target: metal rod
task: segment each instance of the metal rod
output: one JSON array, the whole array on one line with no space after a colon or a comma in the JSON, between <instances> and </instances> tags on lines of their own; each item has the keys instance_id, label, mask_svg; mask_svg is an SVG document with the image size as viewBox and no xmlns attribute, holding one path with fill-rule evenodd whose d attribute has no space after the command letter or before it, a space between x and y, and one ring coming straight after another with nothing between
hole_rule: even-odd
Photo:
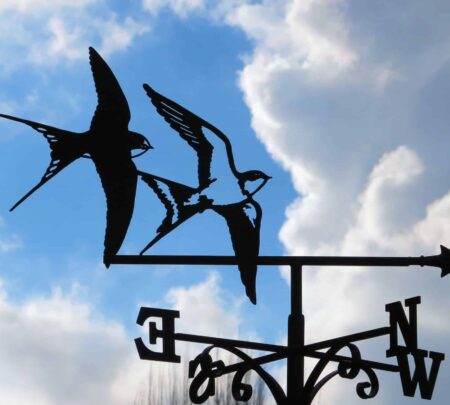
<instances>
[{"instance_id":1,"label":"metal rod","mask_svg":"<svg viewBox=\"0 0 450 405\"><path fill-rule=\"evenodd\" d=\"M347 362L350 364L358 364L367 366L370 368L376 369L384 371L395 372L399 372L400 369L398 365L382 363L372 361L363 359L357 362L350 357L339 355L335 355L330 357L330 361L341 362ZM306 350L305 356L319 359L328 357L328 354L323 352L312 351Z\"/></svg>"},{"instance_id":2,"label":"metal rod","mask_svg":"<svg viewBox=\"0 0 450 405\"><path fill-rule=\"evenodd\" d=\"M262 343L220 338L204 336L182 333L174 333L174 339L176 340L189 342L215 345L218 344L223 346L227 346L243 348L247 349L265 351L269 351L279 353L286 353L288 349L284 346Z\"/></svg>"},{"instance_id":3,"label":"metal rod","mask_svg":"<svg viewBox=\"0 0 450 405\"><path fill-rule=\"evenodd\" d=\"M383 327L375 329L369 331L357 333L337 338L327 340L311 344L305 345L305 350L319 350L327 348L332 346L336 344L345 343L349 343L357 341L369 339L386 335L390 334L392 328L388 327Z\"/></svg>"},{"instance_id":4,"label":"metal rod","mask_svg":"<svg viewBox=\"0 0 450 405\"><path fill-rule=\"evenodd\" d=\"M416 265L421 266L434 264L427 264L428 257L374 257L344 256L340 257L332 256L260 256L251 262L260 265L268 265L277 266L281 265L296 266L383 266L399 267ZM238 259L234 256L216 256L194 255L117 255L108 259L111 264L149 265L235 265L247 262Z\"/></svg>"},{"instance_id":5,"label":"metal rod","mask_svg":"<svg viewBox=\"0 0 450 405\"><path fill-rule=\"evenodd\" d=\"M273 353L266 355L252 359L251 365L255 364L260 365L266 364L286 358L288 356L284 353ZM236 372L244 367L249 366L249 363L245 361L242 361L237 363L226 366L221 370L221 375L224 375L230 373Z\"/></svg>"},{"instance_id":6,"label":"metal rod","mask_svg":"<svg viewBox=\"0 0 450 405\"><path fill-rule=\"evenodd\" d=\"M288 343L287 372L287 403L291 404L306 405L306 400L303 395L304 381L304 317L302 311L302 267L293 265L291 267L291 312L288 319Z\"/></svg>"}]
</instances>

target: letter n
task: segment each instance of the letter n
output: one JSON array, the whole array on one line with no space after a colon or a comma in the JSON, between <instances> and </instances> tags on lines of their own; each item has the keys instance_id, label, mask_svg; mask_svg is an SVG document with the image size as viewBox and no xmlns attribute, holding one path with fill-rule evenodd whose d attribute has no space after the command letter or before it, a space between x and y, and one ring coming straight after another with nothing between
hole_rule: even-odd
<instances>
[{"instance_id":1,"label":"letter n","mask_svg":"<svg viewBox=\"0 0 450 405\"><path fill-rule=\"evenodd\" d=\"M413 353L418 349L417 334L417 306L421 301L420 296L410 298L405 300L405 306L409 308L409 320L400 301L388 304L385 307L390 316L390 347L387 351L385 356L389 357L396 356L399 348L398 339L398 330L400 329L408 353Z\"/></svg>"}]
</instances>

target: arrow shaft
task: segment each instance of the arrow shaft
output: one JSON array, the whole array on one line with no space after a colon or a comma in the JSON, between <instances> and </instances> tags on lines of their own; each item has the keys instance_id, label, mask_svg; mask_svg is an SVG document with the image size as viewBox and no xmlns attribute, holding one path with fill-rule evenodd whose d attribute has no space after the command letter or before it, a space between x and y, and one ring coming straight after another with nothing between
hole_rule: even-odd
<instances>
[{"instance_id":1,"label":"arrow shaft","mask_svg":"<svg viewBox=\"0 0 450 405\"><path fill-rule=\"evenodd\" d=\"M311 266L350 266L401 267L416 265L421 266L434 264L428 262L429 257L388 257L338 256L260 256L254 261L259 265L282 266L280 265ZM110 264L161 265L236 265L245 262L239 260L234 256L214 256L192 255L116 255L110 259Z\"/></svg>"},{"instance_id":2,"label":"arrow shaft","mask_svg":"<svg viewBox=\"0 0 450 405\"><path fill-rule=\"evenodd\" d=\"M245 349L257 350L262 351L269 351L279 353L285 355L287 351L287 347L279 345L275 345L263 343L238 340L196 335L183 333L174 333L174 339L180 341L184 341L193 343L197 343L213 345L219 345L225 347L237 347Z\"/></svg>"}]
</instances>

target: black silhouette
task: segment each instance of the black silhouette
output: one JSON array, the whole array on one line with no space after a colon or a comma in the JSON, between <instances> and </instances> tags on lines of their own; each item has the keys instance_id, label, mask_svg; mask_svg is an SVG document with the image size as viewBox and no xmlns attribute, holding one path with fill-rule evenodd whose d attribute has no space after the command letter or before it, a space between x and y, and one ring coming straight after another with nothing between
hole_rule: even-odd
<instances>
[{"instance_id":1,"label":"black silhouette","mask_svg":"<svg viewBox=\"0 0 450 405\"><path fill-rule=\"evenodd\" d=\"M167 210L167 214L157 231L157 236L141 251L141 255L162 238L190 217L207 209L211 209L225 218L228 226L234 251L239 261L239 271L248 296L252 303L256 304L256 278L257 266L255 261L259 253L260 226L262 214L261 206L253 199L253 195L263 187L271 177L258 170L239 172L235 165L230 141L220 130L178 104L156 92L145 83L144 88L159 113L197 153L198 161L198 188L193 188L153 175L138 171L143 180L152 188ZM214 173L215 155L225 151L230 170L226 173ZM215 148L207 137L218 138L223 142L223 147ZM258 183L251 191L249 183ZM222 196L226 189L226 197Z\"/></svg>"},{"instance_id":2,"label":"black silhouette","mask_svg":"<svg viewBox=\"0 0 450 405\"><path fill-rule=\"evenodd\" d=\"M32 194L71 163L81 157L91 158L100 177L107 201L107 209L106 228L104 244L104 263L108 268L109 264L108 258L118 252L125 237L133 213L137 179L137 169L132 161L131 150L141 150L137 157L153 147L143 135L128 130L128 126L131 116L128 104L124 94L117 80L109 67L96 50L90 47L89 51L90 63L98 98L98 103L88 131L81 133L72 132L35 122L3 114L0 114L1 117L26 124L42 134L48 141L51 151L51 161L41 180L9 210L12 211Z\"/></svg>"}]
</instances>

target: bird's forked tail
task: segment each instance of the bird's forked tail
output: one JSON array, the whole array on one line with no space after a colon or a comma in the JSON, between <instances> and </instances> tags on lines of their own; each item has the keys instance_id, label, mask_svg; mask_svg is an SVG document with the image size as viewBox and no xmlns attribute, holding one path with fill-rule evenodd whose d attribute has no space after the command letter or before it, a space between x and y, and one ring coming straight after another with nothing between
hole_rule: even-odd
<instances>
[{"instance_id":1,"label":"bird's forked tail","mask_svg":"<svg viewBox=\"0 0 450 405\"><path fill-rule=\"evenodd\" d=\"M77 134L54 127L28 120L0 113L0 117L4 118L25 124L42 134L47 140L51 150L51 161L40 181L18 201L13 206L9 211L12 211L38 189L72 162L84 154L83 145L83 139Z\"/></svg>"},{"instance_id":2,"label":"bird's forked tail","mask_svg":"<svg viewBox=\"0 0 450 405\"><path fill-rule=\"evenodd\" d=\"M191 197L195 194L199 192L199 190L161 177L140 171L138 173L142 179L155 193L166 209L166 215L161 224L157 230L157 234L140 253L141 255L162 238L195 214L201 212L204 208L201 203L193 204L188 203Z\"/></svg>"}]
</instances>

